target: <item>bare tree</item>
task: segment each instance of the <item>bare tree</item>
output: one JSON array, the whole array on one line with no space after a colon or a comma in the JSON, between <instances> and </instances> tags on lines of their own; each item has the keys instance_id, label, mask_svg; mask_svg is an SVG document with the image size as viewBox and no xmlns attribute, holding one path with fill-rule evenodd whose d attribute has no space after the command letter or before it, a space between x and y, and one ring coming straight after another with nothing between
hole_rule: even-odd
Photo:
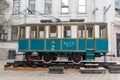
<instances>
[{"instance_id":1,"label":"bare tree","mask_svg":"<svg viewBox=\"0 0 120 80\"><path fill-rule=\"evenodd\" d=\"M9 25L8 24L10 20L10 18L8 19L5 18L5 12L9 7L10 4L6 1L4 0L0 0L0 15L1 13L0 18L0 40L2 40L6 39L6 35L7 35L3 29L3 26Z\"/></svg>"}]
</instances>

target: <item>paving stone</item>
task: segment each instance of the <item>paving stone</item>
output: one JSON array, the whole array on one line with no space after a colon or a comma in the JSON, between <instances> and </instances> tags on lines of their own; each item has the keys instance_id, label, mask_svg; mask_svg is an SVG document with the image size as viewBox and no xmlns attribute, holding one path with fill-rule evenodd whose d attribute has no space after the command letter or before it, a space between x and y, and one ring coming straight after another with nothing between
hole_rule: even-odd
<instances>
[{"instance_id":1,"label":"paving stone","mask_svg":"<svg viewBox=\"0 0 120 80\"><path fill-rule=\"evenodd\" d=\"M49 71L4 71L4 66L6 63L7 62L11 62L8 60L0 60L0 80L120 80L120 74L112 74L107 71L106 70L106 74L83 74L78 71L68 71L70 70L64 71L64 74L49 74Z\"/></svg>"}]
</instances>

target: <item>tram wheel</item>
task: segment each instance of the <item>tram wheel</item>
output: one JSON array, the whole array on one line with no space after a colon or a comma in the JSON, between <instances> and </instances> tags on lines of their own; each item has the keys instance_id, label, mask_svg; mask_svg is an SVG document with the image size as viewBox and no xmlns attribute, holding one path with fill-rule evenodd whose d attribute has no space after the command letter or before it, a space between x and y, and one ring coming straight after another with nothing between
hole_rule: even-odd
<instances>
[{"instance_id":1,"label":"tram wheel","mask_svg":"<svg viewBox=\"0 0 120 80\"><path fill-rule=\"evenodd\" d=\"M72 61L73 63L77 64L81 63L82 59L82 56L74 55L73 54Z\"/></svg>"},{"instance_id":2,"label":"tram wheel","mask_svg":"<svg viewBox=\"0 0 120 80\"><path fill-rule=\"evenodd\" d=\"M43 62L46 63L51 63L52 59L52 56L47 54L43 56Z\"/></svg>"},{"instance_id":3,"label":"tram wheel","mask_svg":"<svg viewBox=\"0 0 120 80\"><path fill-rule=\"evenodd\" d=\"M32 53L33 52L26 52L26 56L25 54L26 58L27 61L31 61L31 57L30 57Z\"/></svg>"}]
</instances>

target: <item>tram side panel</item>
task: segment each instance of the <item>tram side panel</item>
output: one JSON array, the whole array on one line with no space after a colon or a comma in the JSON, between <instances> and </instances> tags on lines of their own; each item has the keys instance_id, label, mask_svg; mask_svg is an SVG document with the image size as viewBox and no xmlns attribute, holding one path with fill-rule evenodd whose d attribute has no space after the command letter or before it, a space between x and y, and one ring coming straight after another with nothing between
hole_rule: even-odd
<instances>
[{"instance_id":1,"label":"tram side panel","mask_svg":"<svg viewBox=\"0 0 120 80\"><path fill-rule=\"evenodd\" d=\"M26 28L25 32L27 36L24 37L26 38L19 39L18 44L19 42L19 51L33 51L33 52L35 51L40 52L38 51L42 52L43 51L48 52L46 51L51 52L60 52L58 51L67 52L74 52L72 53L77 52L79 54L84 53L86 55L86 59L94 59L95 57L95 53L107 53L108 51L108 39L105 37L103 38L99 36L103 34L102 32L100 35L96 35L98 34L99 31L99 33L104 31L105 30L101 31L103 30L100 31L98 27L98 31L95 27L95 38L78 38L77 40L77 35L74 34L77 34L77 24L75 27L75 25L71 27L71 32L68 31L68 34L71 35L69 38L65 38L64 35L64 26L58 26L58 38L49 38L49 27L47 26L44 27L46 28L45 35L45 39L29 39L29 37L27 37L29 33L30 29L31 28ZM22 33L20 33L21 35L22 37ZM106 35L108 34L106 33L105 33Z\"/></svg>"},{"instance_id":2,"label":"tram side panel","mask_svg":"<svg viewBox=\"0 0 120 80\"><path fill-rule=\"evenodd\" d=\"M30 47L29 42L30 42L29 37L30 31L29 33L30 27L28 26L24 27L19 27L19 32L17 33L19 33L18 37L19 35L18 46L18 50L21 51L28 51L29 49L29 45Z\"/></svg>"},{"instance_id":3,"label":"tram side panel","mask_svg":"<svg viewBox=\"0 0 120 80\"><path fill-rule=\"evenodd\" d=\"M96 37L95 42L95 52L98 53L104 53L104 54L108 53L108 31L107 33L108 29L107 31L107 25L96 25L95 28L95 39ZM98 33L99 33L99 34L98 35Z\"/></svg>"}]
</instances>

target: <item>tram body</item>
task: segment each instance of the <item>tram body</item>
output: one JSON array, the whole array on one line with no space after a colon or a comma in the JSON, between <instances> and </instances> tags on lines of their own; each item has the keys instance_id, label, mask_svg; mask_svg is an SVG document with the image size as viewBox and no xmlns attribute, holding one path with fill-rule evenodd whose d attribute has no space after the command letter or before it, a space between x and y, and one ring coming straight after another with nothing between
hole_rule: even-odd
<instances>
[{"instance_id":1,"label":"tram body","mask_svg":"<svg viewBox=\"0 0 120 80\"><path fill-rule=\"evenodd\" d=\"M105 23L90 23L72 22L62 22L56 23L52 22L54 23L49 23L31 24L27 24L19 25L19 34L18 47L20 52L24 52L26 55L26 60L28 61L37 60L41 60L45 62L45 63L49 63L52 61L58 60L57 59L57 57L60 57L61 55L65 55L63 56L69 59L67 60L73 61L73 63L79 63L84 60L94 60L97 55L102 55L108 53L108 35L107 24ZM34 52L34 56L33 54ZM35 54L36 52L36 56Z\"/></svg>"}]
</instances>

